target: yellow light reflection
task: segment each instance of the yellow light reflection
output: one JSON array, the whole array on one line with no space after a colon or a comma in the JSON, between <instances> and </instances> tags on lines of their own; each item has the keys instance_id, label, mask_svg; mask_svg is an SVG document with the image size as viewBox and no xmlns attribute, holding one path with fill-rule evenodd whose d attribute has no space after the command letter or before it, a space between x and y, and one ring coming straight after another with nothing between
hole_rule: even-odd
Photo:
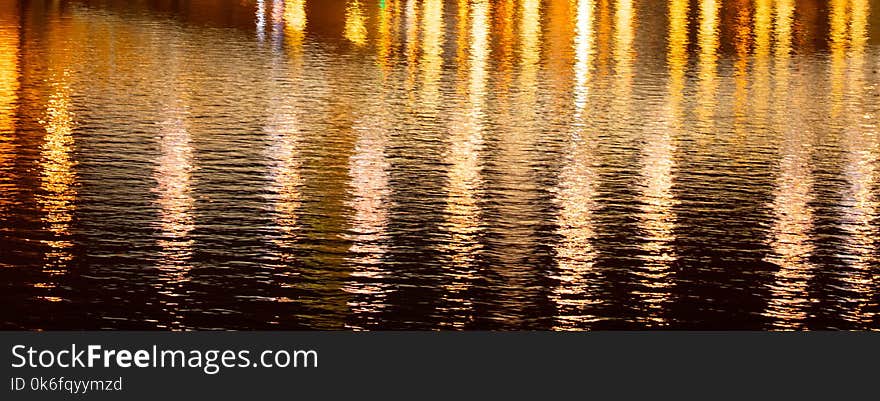
<instances>
[{"instance_id":1,"label":"yellow light reflection","mask_svg":"<svg viewBox=\"0 0 880 401\"><path fill-rule=\"evenodd\" d=\"M405 29L407 70L405 88L410 95L410 99L413 100L414 87L417 77L417 73L419 42L419 11L416 5L417 0L406 0L405 17L406 31Z\"/></svg>"},{"instance_id":2,"label":"yellow light reflection","mask_svg":"<svg viewBox=\"0 0 880 401\"><path fill-rule=\"evenodd\" d=\"M831 100L831 118L838 118L842 110L843 94L846 81L845 75L848 22L847 13L848 0L830 0L829 22L830 26L829 38L830 42L830 78L831 88L830 92Z\"/></svg>"},{"instance_id":3,"label":"yellow light reflection","mask_svg":"<svg viewBox=\"0 0 880 401\"><path fill-rule=\"evenodd\" d=\"M497 61L496 72L497 92L507 92L512 82L512 73L515 56L515 44L516 0L500 0L496 5L494 12L494 25L492 31L497 42L495 54L493 58Z\"/></svg>"},{"instance_id":4,"label":"yellow light reflection","mask_svg":"<svg viewBox=\"0 0 880 401\"><path fill-rule=\"evenodd\" d=\"M844 172L848 187L843 196L842 225L847 252L846 261L852 269L842 272L842 287L848 292L844 298L843 319L855 325L856 329L869 329L877 314L870 308L874 295L874 269L879 264L876 256L877 234L873 224L880 208L876 193L878 160L880 162L880 145L876 112L868 107L874 104L871 93L864 89L870 85L865 78L867 30L870 7L868 0L852 0L850 11L850 46L847 84L849 88L847 98L851 100L846 114L849 118L843 131L843 147L845 151Z\"/></svg>"},{"instance_id":5,"label":"yellow light reflection","mask_svg":"<svg viewBox=\"0 0 880 401\"><path fill-rule=\"evenodd\" d=\"M737 11L735 23L734 45L736 57L734 65L734 97L733 101L734 105L735 127L737 134L742 134L743 126L750 116L747 109L749 102L748 86L750 41L752 36L750 9L749 10L750 1L746 0L740 0L736 3Z\"/></svg>"},{"instance_id":6,"label":"yellow light reflection","mask_svg":"<svg viewBox=\"0 0 880 401\"><path fill-rule=\"evenodd\" d=\"M593 268L597 254L592 243L596 236L593 219L593 214L597 206L595 194L599 176L593 166L596 162L592 143L586 122L585 112L587 108L594 37L593 24L594 0L581 0L577 3L574 70L575 80L574 93L575 121L563 168L560 173L560 183L557 191L556 202L561 207L557 219L557 234L561 237L555 247L558 269L552 278L559 281L550 296L556 307L554 330L578 329L599 319L589 308L602 302L595 294L597 285L601 275Z\"/></svg>"},{"instance_id":7,"label":"yellow light reflection","mask_svg":"<svg viewBox=\"0 0 880 401\"><path fill-rule=\"evenodd\" d=\"M443 50L445 31L445 23L443 5L443 0L423 0L423 16L422 63L422 79L421 104L430 112L434 111L441 105L439 82L443 64Z\"/></svg>"},{"instance_id":8,"label":"yellow light reflection","mask_svg":"<svg viewBox=\"0 0 880 401\"><path fill-rule=\"evenodd\" d=\"M446 272L447 280L444 286L443 305L439 310L450 318L443 322L455 328L462 328L472 320L472 302L466 295L474 278L476 270L476 257L481 247L478 237L482 230L478 192L483 185L481 154L483 147L483 112L486 90L487 63L489 56L489 23L490 4L488 0L476 0L468 4L460 3L459 16L466 16L470 13L469 28L471 45L468 53L469 81L460 80L459 93L467 92L469 105L463 105L467 111L460 114L461 118L452 122L446 161L450 166L447 178L446 221L443 228L451 236L443 245L444 251L451 259L448 265L455 267ZM458 68L466 68L465 64Z\"/></svg>"},{"instance_id":9,"label":"yellow light reflection","mask_svg":"<svg viewBox=\"0 0 880 401\"><path fill-rule=\"evenodd\" d=\"M673 136L682 133L682 104L684 96L684 77L687 65L688 25L687 16L689 9L688 1L672 1L669 10L669 41L667 51L667 62L669 70L669 77L665 115L652 119L659 124L648 124L642 148L641 173L643 185L640 195L641 211L639 215L640 227L643 237L639 245L642 252L643 268L638 271L636 282L642 287L634 292L640 297L647 314L639 319L648 326L662 326L666 324L665 309L671 297L672 278L671 265L677 258L673 247L676 216L673 208L677 204L672 189L674 178L676 145Z\"/></svg>"},{"instance_id":10,"label":"yellow light reflection","mask_svg":"<svg viewBox=\"0 0 880 401\"><path fill-rule=\"evenodd\" d=\"M805 329L810 304L809 285L814 275L815 266L809 259L816 248L810 238L814 223L814 212L810 204L813 199L812 152L813 148L811 131L803 125L796 112L801 108L791 102L809 99L801 84L790 88L789 81L791 42L791 21L794 11L793 1L779 0L775 4L775 65L774 72L776 97L774 107L774 119L779 133L783 134L775 197L771 205L775 220L771 230L770 246L773 252L765 259L779 267L770 286L771 296L765 315L773 319L773 329Z\"/></svg>"},{"instance_id":11,"label":"yellow light reflection","mask_svg":"<svg viewBox=\"0 0 880 401\"><path fill-rule=\"evenodd\" d=\"M752 118L758 122L766 124L770 107L769 102L771 95L769 79L770 75L770 62L772 15L772 0L755 0L754 30L754 40L753 93L752 97L755 109Z\"/></svg>"},{"instance_id":12,"label":"yellow light reflection","mask_svg":"<svg viewBox=\"0 0 880 401\"><path fill-rule=\"evenodd\" d=\"M363 124L353 128L358 135L354 155L350 158L349 165L350 187L354 193L349 205L355 213L351 220L352 244L349 250L354 267L351 275L353 279L342 289L356 296L347 303L351 312L358 317L370 319L387 307L385 300L389 292L389 283L382 281L388 276L383 257L387 249L386 228L388 221L390 197L389 172L390 164L385 155L388 139L389 123L380 110L376 116L365 118ZM356 329L364 328L351 326Z\"/></svg>"},{"instance_id":13,"label":"yellow light reflection","mask_svg":"<svg viewBox=\"0 0 880 401\"><path fill-rule=\"evenodd\" d=\"M699 86L697 96L697 108L696 113L702 129L707 132L711 130L714 123L714 117L717 106L717 101L716 97L718 88L717 77L718 48L719 44L718 37L718 23L719 3L715 0L701 0L699 6L699 22L697 38L699 47L698 64Z\"/></svg>"},{"instance_id":14,"label":"yellow light reflection","mask_svg":"<svg viewBox=\"0 0 880 401\"><path fill-rule=\"evenodd\" d=\"M400 10L396 1L386 0L385 7L379 10L377 29L377 63L381 68L384 76L388 76L393 62L392 58L393 46L398 35L398 22Z\"/></svg>"},{"instance_id":15,"label":"yellow light reflection","mask_svg":"<svg viewBox=\"0 0 880 401\"><path fill-rule=\"evenodd\" d=\"M42 220L47 226L48 231L52 234L52 239L44 241L50 248L46 255L47 260L46 269L51 274L63 273L67 264L72 258L71 252L70 229L75 209L75 200L77 195L76 184L75 162L72 156L74 145L73 130L76 124L71 109L71 97L70 74L66 69L49 79L51 92L46 109L46 116L42 123L46 132L40 153L41 178L40 183L41 194L37 198L38 204L44 213Z\"/></svg>"},{"instance_id":16,"label":"yellow light reflection","mask_svg":"<svg viewBox=\"0 0 880 401\"><path fill-rule=\"evenodd\" d=\"M353 43L360 46L365 45L367 40L366 17L363 11L362 6L359 0L352 0L347 3L346 10L346 15L344 31L344 37Z\"/></svg>"},{"instance_id":17,"label":"yellow light reflection","mask_svg":"<svg viewBox=\"0 0 880 401\"><path fill-rule=\"evenodd\" d=\"M292 54L297 55L299 54L304 38L307 21L305 10L305 0L286 0L284 4L284 11L283 15L284 27L287 43L287 47Z\"/></svg>"},{"instance_id":18,"label":"yellow light reflection","mask_svg":"<svg viewBox=\"0 0 880 401\"><path fill-rule=\"evenodd\" d=\"M10 198L16 184L15 178L11 176L11 165L14 161L16 151L14 141L16 126L15 116L18 103L19 80L20 76L19 65L19 52L20 34L17 21L7 20L0 18L0 214L3 214L12 202ZM4 2L3 6L9 8L8 12L18 16L17 2ZM4 217L0 215L0 220Z\"/></svg>"},{"instance_id":19,"label":"yellow light reflection","mask_svg":"<svg viewBox=\"0 0 880 401\"><path fill-rule=\"evenodd\" d=\"M187 273L191 270L190 260L192 252L193 241L189 234L194 228L194 219L192 215L194 199L191 193L191 177L193 169L193 150L189 133L185 125L186 106L178 100L173 100L169 108L164 111L165 120L159 123L159 138L160 154L153 172L153 176L157 184L153 190L158 196L160 238L157 242L161 249L161 261L158 267L159 294L166 296L162 303L164 310L170 317L170 322L159 326L174 329L180 328L182 322L180 310L184 305L175 299L183 294L179 287L188 280Z\"/></svg>"}]
</instances>

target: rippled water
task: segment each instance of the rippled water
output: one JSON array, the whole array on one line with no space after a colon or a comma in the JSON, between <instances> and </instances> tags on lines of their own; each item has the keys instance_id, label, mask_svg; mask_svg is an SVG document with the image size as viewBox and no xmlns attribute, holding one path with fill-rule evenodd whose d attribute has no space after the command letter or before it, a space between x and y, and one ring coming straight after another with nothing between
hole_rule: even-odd
<instances>
[{"instance_id":1,"label":"rippled water","mask_svg":"<svg viewBox=\"0 0 880 401\"><path fill-rule=\"evenodd\" d=\"M880 132L880 3L866 0L354 0L32 1L0 0L0 300L0 327L12 329L607 329L611 328L768 329L880 329Z\"/></svg>"}]
</instances>

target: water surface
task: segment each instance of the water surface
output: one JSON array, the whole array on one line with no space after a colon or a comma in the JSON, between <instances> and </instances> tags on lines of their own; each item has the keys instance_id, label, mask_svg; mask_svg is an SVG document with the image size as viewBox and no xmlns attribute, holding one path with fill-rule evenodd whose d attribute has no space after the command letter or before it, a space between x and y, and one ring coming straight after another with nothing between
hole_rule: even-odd
<instances>
[{"instance_id":1,"label":"water surface","mask_svg":"<svg viewBox=\"0 0 880 401\"><path fill-rule=\"evenodd\" d=\"M0 328L22 329L880 329L880 131L880 3L866 0L360 0L0 1Z\"/></svg>"}]
</instances>

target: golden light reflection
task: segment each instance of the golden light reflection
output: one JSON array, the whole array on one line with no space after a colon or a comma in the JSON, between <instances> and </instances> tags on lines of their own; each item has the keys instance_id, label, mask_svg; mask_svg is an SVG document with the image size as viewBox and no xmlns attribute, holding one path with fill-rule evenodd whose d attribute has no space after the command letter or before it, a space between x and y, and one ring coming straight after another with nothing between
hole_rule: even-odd
<instances>
[{"instance_id":1,"label":"golden light reflection","mask_svg":"<svg viewBox=\"0 0 880 401\"><path fill-rule=\"evenodd\" d=\"M398 35L399 31L398 26L400 14L400 9L397 1L391 1L389 0L384 3L384 7L380 8L378 17L377 32L377 62L385 76L389 74L393 64L392 55L394 50L393 46Z\"/></svg>"},{"instance_id":2,"label":"golden light reflection","mask_svg":"<svg viewBox=\"0 0 880 401\"><path fill-rule=\"evenodd\" d=\"M534 133L538 130L539 110L537 103L539 84L537 77L541 57L542 27L542 17L541 0L520 0L518 6L517 35L518 43L516 89L510 96L496 100L499 105L494 111L505 120L498 128L490 131L491 135L499 134L497 142L497 156L499 160L516 161L507 166L507 170L491 183L492 188L516 189L514 191L501 191L492 198L498 201L492 206L500 221L513 222L496 231L490 231L503 242L518 244L497 255L493 269L499 285L498 298L505 301L527 297L528 281L531 275L528 260L536 247L535 225L518 216L533 216L539 212L529 207L538 203L535 196L538 192L537 181L533 167L537 154L534 150L537 137ZM520 323L523 315L522 304L504 306L505 324L515 326Z\"/></svg>"},{"instance_id":3,"label":"golden light reflection","mask_svg":"<svg viewBox=\"0 0 880 401\"><path fill-rule=\"evenodd\" d=\"M668 95L663 115L653 119L657 124L648 123L641 151L641 175L643 184L640 195L640 227L643 237L639 244L644 265L638 270L636 282L643 287L633 292L640 297L645 309L645 315L640 318L647 327L667 325L665 310L671 296L672 278L671 264L677 259L674 248L676 215L673 209L677 203L672 190L674 179L676 146L674 136L678 136L683 130L682 104L684 97L684 81L688 60L688 25L687 17L689 6L687 1L676 0L669 5L669 40L667 50L667 62L669 70Z\"/></svg>"},{"instance_id":4,"label":"golden light reflection","mask_svg":"<svg viewBox=\"0 0 880 401\"><path fill-rule=\"evenodd\" d=\"M497 2L494 11L494 24L492 30L493 35L497 43L495 52L493 57L497 62L496 72L497 92L507 92L512 82L512 73L515 56L515 44L516 40L515 36L516 12L516 0L502 0Z\"/></svg>"},{"instance_id":5,"label":"golden light reflection","mask_svg":"<svg viewBox=\"0 0 880 401\"><path fill-rule=\"evenodd\" d=\"M672 0L669 7L669 40L667 52L667 62L669 70L669 78L668 91L673 104L671 106L680 106L685 83L685 77L688 61L688 32L689 24L688 20L689 6L689 0Z\"/></svg>"},{"instance_id":6,"label":"golden light reflection","mask_svg":"<svg viewBox=\"0 0 880 401\"><path fill-rule=\"evenodd\" d=\"M775 44L774 65L775 93L784 94L788 92L788 82L790 74L790 63L792 48L792 21L795 9L794 0L775 0L775 14L774 37Z\"/></svg>"},{"instance_id":7,"label":"golden light reflection","mask_svg":"<svg viewBox=\"0 0 880 401\"><path fill-rule=\"evenodd\" d=\"M461 118L452 122L446 161L450 166L447 177L446 221L443 228L450 236L443 245L444 251L450 259L444 291L443 302L440 310L450 318L444 322L454 328L462 328L472 320L472 302L466 295L476 274L476 257L482 247L479 238L482 228L478 191L483 187L481 154L483 149L483 111L486 91L487 64L489 56L489 23L490 4L488 0L476 0L469 3L460 3L459 17L464 16L469 23L470 41L467 63L458 68L469 66L469 80L458 80L461 87L458 91L468 93L468 104L464 106L467 111L460 114Z\"/></svg>"},{"instance_id":8,"label":"golden light reflection","mask_svg":"<svg viewBox=\"0 0 880 401\"><path fill-rule=\"evenodd\" d=\"M750 42L752 38L751 19L749 6L750 0L741 0L737 2L737 12L735 25L734 44L735 52L736 56L734 64L734 102L735 130L738 135L743 134L743 126L750 116L747 109L750 100L748 91L749 63Z\"/></svg>"},{"instance_id":9,"label":"golden light reflection","mask_svg":"<svg viewBox=\"0 0 880 401\"><path fill-rule=\"evenodd\" d=\"M714 123L714 114L717 107L717 93L718 89L717 72L719 37L718 16L720 5L717 0L702 0L699 4L699 20L697 40L699 46L698 65L699 87L698 86L696 113L702 130L709 131Z\"/></svg>"},{"instance_id":10,"label":"golden light reflection","mask_svg":"<svg viewBox=\"0 0 880 401\"><path fill-rule=\"evenodd\" d=\"M421 104L430 112L436 111L441 103L439 85L443 64L443 50L445 31L445 23L443 5L443 0L424 0L423 4L422 21L423 25L422 54L422 75Z\"/></svg>"},{"instance_id":11,"label":"golden light reflection","mask_svg":"<svg viewBox=\"0 0 880 401\"><path fill-rule=\"evenodd\" d=\"M187 275L191 268L190 261L193 243L190 233L194 228L194 219L192 213L194 206L191 185L194 155L189 132L186 127L186 104L180 100L172 100L168 108L163 112L165 119L159 123L159 139L160 155L156 162L153 174L157 184L153 191L158 196L157 203L159 207L159 241L161 261L158 266L159 294L167 297L162 302L162 306L170 318L169 322L160 326L174 329L179 328L182 322L179 310L185 306L175 299L181 296L180 285L188 281Z\"/></svg>"},{"instance_id":12,"label":"golden light reflection","mask_svg":"<svg viewBox=\"0 0 880 401\"><path fill-rule=\"evenodd\" d=\"M813 134L804 124L798 111L805 106L791 103L802 102L809 97L803 85L789 85L791 42L791 32L789 27L794 10L793 2L786 0L776 1L774 39L776 47L774 64L775 91L778 95L774 103L774 124L782 139L774 201L770 204L774 217L774 223L771 229L770 245L772 252L765 259L779 267L770 286L771 295L765 315L773 319L773 328L788 330L805 328L811 302L809 291L810 282L814 276L815 266L810 260L815 248L811 238L814 222L814 213L811 203L814 198L813 189L814 181L812 173Z\"/></svg>"},{"instance_id":13,"label":"golden light reflection","mask_svg":"<svg viewBox=\"0 0 880 401\"><path fill-rule=\"evenodd\" d=\"M575 119L564 164L560 174L560 183L557 189L556 201L560 208L557 220L557 233L560 238L555 247L558 269L552 278L559 281L550 296L556 307L554 330L578 329L599 319L589 308L602 302L595 294L601 274L594 269L597 253L593 246L596 233L594 228L593 215L597 205L595 195L598 182L598 174L593 166L596 162L585 111L588 107L589 86L594 37L593 18L595 6L593 0L581 0L577 3L574 72L576 78L574 90Z\"/></svg>"},{"instance_id":14,"label":"golden light reflection","mask_svg":"<svg viewBox=\"0 0 880 401\"><path fill-rule=\"evenodd\" d=\"M283 17L284 25L284 30L287 43L287 47L292 54L298 55L301 49L305 34L305 30L307 23L307 19L305 11L306 0L285 0Z\"/></svg>"},{"instance_id":15,"label":"golden light reflection","mask_svg":"<svg viewBox=\"0 0 880 401\"><path fill-rule=\"evenodd\" d=\"M344 32L344 37L353 43L360 46L365 45L367 41L366 17L359 0L350 0L346 6L346 14Z\"/></svg>"},{"instance_id":16,"label":"golden light reflection","mask_svg":"<svg viewBox=\"0 0 880 401\"><path fill-rule=\"evenodd\" d=\"M286 34L285 18L286 8L285 0L272 0L272 6L270 15L271 21L271 42L273 48L278 49L282 44L283 39Z\"/></svg>"},{"instance_id":17,"label":"golden light reflection","mask_svg":"<svg viewBox=\"0 0 880 401\"><path fill-rule=\"evenodd\" d=\"M71 107L70 71L63 70L53 75L49 82L51 93L46 107L45 118L41 122L46 132L40 153L40 186L41 192L37 197L38 204L44 213L42 220L52 238L43 242L51 248L46 255L46 271L52 274L59 274L64 272L72 257L70 250L72 246L70 230L75 209L75 201L77 194L76 185L77 177L74 169L77 164L72 157L74 146L73 130L76 124Z\"/></svg>"},{"instance_id":18,"label":"golden light reflection","mask_svg":"<svg viewBox=\"0 0 880 401\"><path fill-rule=\"evenodd\" d=\"M868 0L852 0L850 8L850 33L849 37L850 47L847 79L849 107L845 115L850 116L843 129L844 173L848 186L843 195L841 217L846 249L851 250L845 258L851 269L841 272L842 287L848 292L843 301L842 319L855 325L857 329L868 329L877 315L872 306L876 273L872 270L879 264L876 255L878 234L873 223L877 219L880 206L875 190L878 180L878 163L880 159L880 145L876 111L869 108L873 103L871 93L865 90L870 85L865 77L868 16L870 11Z\"/></svg>"},{"instance_id":19,"label":"golden light reflection","mask_svg":"<svg viewBox=\"0 0 880 401\"><path fill-rule=\"evenodd\" d=\"M771 286L771 298L765 315L774 319L773 327L779 329L804 329L810 302L807 290L812 275L813 265L809 260L814 248L808 236L813 224L813 211L810 205L813 181L809 169L809 146L801 142L801 138L789 137L784 145L775 198L771 206L775 220L771 230L772 236L770 243L772 253L766 260L780 267Z\"/></svg>"},{"instance_id":20,"label":"golden light reflection","mask_svg":"<svg viewBox=\"0 0 880 401\"><path fill-rule=\"evenodd\" d=\"M12 202L11 195L14 191L16 180L11 174L11 165L14 161L16 152L14 140L16 128L16 111L18 104L18 92L20 84L19 55L20 32L17 21L10 21L0 18L0 214L3 214ZM8 7L12 15L18 15L17 8L17 2L3 2L3 7ZM0 220L5 216L0 215Z\"/></svg>"},{"instance_id":21,"label":"golden light reflection","mask_svg":"<svg viewBox=\"0 0 880 401\"><path fill-rule=\"evenodd\" d=\"M388 142L389 120L378 110L376 115L364 118L364 122L353 128L358 135L354 155L350 158L349 165L350 187L354 193L349 205L355 213L351 220L352 244L349 250L354 267L351 275L353 279L342 289L356 296L347 303L352 313L362 318L371 319L388 305L385 301L390 290L390 284L382 280L387 278L387 269L383 257L387 250L387 240L386 227L388 223L391 190L389 184L389 172L390 164L386 157L386 149ZM350 327L359 329L364 327Z\"/></svg>"},{"instance_id":22,"label":"golden light reflection","mask_svg":"<svg viewBox=\"0 0 880 401\"><path fill-rule=\"evenodd\" d=\"M265 40L266 20L266 13L265 0L257 0L257 4L255 12L255 22L256 34L258 41L262 42Z\"/></svg>"},{"instance_id":23,"label":"golden light reflection","mask_svg":"<svg viewBox=\"0 0 880 401\"><path fill-rule=\"evenodd\" d=\"M417 77L418 68L419 32L419 11L417 7L417 0L406 0L405 13L405 24L406 28L405 33L406 46L405 50L406 54L406 63L407 69L405 87L412 100L413 98L414 88Z\"/></svg>"},{"instance_id":24,"label":"golden light reflection","mask_svg":"<svg viewBox=\"0 0 880 401\"><path fill-rule=\"evenodd\" d=\"M830 95L830 109L831 118L838 118L842 110L843 97L846 80L845 76L848 26L847 10L848 4L848 0L830 0L829 24L830 26L829 38L830 42L830 82L831 86Z\"/></svg>"},{"instance_id":25,"label":"golden light reflection","mask_svg":"<svg viewBox=\"0 0 880 401\"><path fill-rule=\"evenodd\" d=\"M580 6L580 1L551 1L547 6L547 10L545 14L547 31L544 41L544 47L546 51L543 57L545 67L549 75L550 82L553 86L552 92L563 92L570 89L573 71L571 67L575 62L575 51L574 38L578 29L576 25L576 8ZM567 104L563 103L554 103L553 106L558 107ZM549 111L562 116L564 112Z\"/></svg>"},{"instance_id":26,"label":"golden light reflection","mask_svg":"<svg viewBox=\"0 0 880 401\"><path fill-rule=\"evenodd\" d=\"M633 0L617 0L615 4L614 29L614 41L613 56L615 63L615 74L620 80L624 82L626 91L631 91L630 87L633 73L634 55L633 45L634 43L634 35L635 9L633 5Z\"/></svg>"},{"instance_id":27,"label":"golden light reflection","mask_svg":"<svg viewBox=\"0 0 880 401\"><path fill-rule=\"evenodd\" d=\"M769 78L770 78L770 63L772 16L772 0L755 0L754 29L754 42L753 91L752 97L754 104L753 119L763 124L767 123L771 93Z\"/></svg>"}]
</instances>

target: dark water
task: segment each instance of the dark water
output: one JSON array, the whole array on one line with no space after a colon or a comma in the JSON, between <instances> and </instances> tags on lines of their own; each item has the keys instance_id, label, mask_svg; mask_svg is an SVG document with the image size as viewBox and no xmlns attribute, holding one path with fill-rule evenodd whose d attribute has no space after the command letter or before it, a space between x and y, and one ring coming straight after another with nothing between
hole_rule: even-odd
<instances>
[{"instance_id":1,"label":"dark water","mask_svg":"<svg viewBox=\"0 0 880 401\"><path fill-rule=\"evenodd\" d=\"M738 329L880 329L880 130L880 2L861 0L456 0L0 1L0 327L10 329L637 329L641 328Z\"/></svg>"}]
</instances>

